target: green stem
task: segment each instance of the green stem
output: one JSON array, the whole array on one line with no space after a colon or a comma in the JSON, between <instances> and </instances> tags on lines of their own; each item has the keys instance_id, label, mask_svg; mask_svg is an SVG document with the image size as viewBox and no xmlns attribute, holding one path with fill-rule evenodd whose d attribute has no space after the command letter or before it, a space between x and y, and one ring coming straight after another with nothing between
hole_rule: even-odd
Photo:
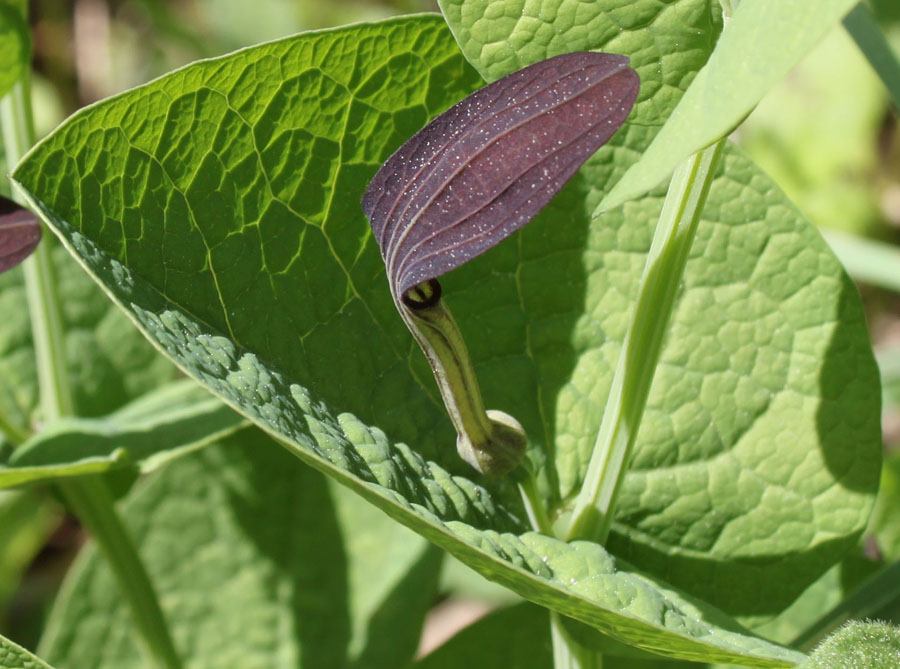
<instances>
[{"instance_id":1,"label":"green stem","mask_svg":"<svg viewBox=\"0 0 900 669\"><path fill-rule=\"evenodd\" d=\"M442 300L440 283L433 278L416 286L395 303L408 328L423 351L431 367L450 418L457 433L457 450L460 457L480 472L488 475L499 476L515 471L515 477L532 529L552 536L552 526L527 459L523 460L527 444L527 436L518 421L501 411L485 411L479 386L462 335L451 314Z\"/></svg>"},{"instance_id":2,"label":"green stem","mask_svg":"<svg viewBox=\"0 0 900 669\"><path fill-rule=\"evenodd\" d=\"M844 27L856 43L886 87L895 107L900 111L900 62L871 13L863 3L858 3L843 20Z\"/></svg>"},{"instance_id":3,"label":"green stem","mask_svg":"<svg viewBox=\"0 0 900 669\"><path fill-rule=\"evenodd\" d=\"M877 619L881 608L889 605L900 597L900 562L896 562L874 575L833 608L825 613L814 623L791 642L790 646L806 651L812 650L822 638L850 620Z\"/></svg>"},{"instance_id":4,"label":"green stem","mask_svg":"<svg viewBox=\"0 0 900 669\"><path fill-rule=\"evenodd\" d=\"M111 568L121 592L130 605L133 616L150 657L157 666L176 669L181 667L154 589L132 541L114 506L113 499L103 479L98 477L87 477L60 484L60 489L68 505L93 536ZM46 423L74 413L73 394L68 373L62 312L47 236L23 266L40 388L42 416ZM14 166L34 142L34 135L27 74L0 103L0 117L4 132L4 146L9 167Z\"/></svg>"},{"instance_id":5,"label":"green stem","mask_svg":"<svg viewBox=\"0 0 900 669\"><path fill-rule=\"evenodd\" d=\"M492 476L502 476L513 470L521 461L527 445L527 438L520 424L511 416L502 412L485 410L477 380L462 336L452 316L443 301L439 281L432 279L413 287L400 299L395 300L398 311L424 353L431 367L450 418L457 433L457 449L461 458L481 473Z\"/></svg>"},{"instance_id":6,"label":"green stem","mask_svg":"<svg viewBox=\"0 0 900 669\"><path fill-rule=\"evenodd\" d=\"M0 119L2 119L3 143L7 161L7 168L11 171L18 161L32 145L35 136L30 97L30 87L28 78L23 76L0 101ZM17 199L17 194L13 192L13 197Z\"/></svg>"},{"instance_id":7,"label":"green stem","mask_svg":"<svg viewBox=\"0 0 900 669\"><path fill-rule=\"evenodd\" d=\"M878 241L838 230L821 228L820 232L850 276L856 281L898 292L900 292L900 248L896 245Z\"/></svg>"},{"instance_id":8,"label":"green stem","mask_svg":"<svg viewBox=\"0 0 900 669\"><path fill-rule=\"evenodd\" d=\"M147 652L155 665L169 669L179 669L182 665L173 643L153 585L139 556L133 541L114 506L114 500L104 479L99 476L85 476L58 484L67 504L95 539L104 557L110 565L122 594L129 606Z\"/></svg>"},{"instance_id":9,"label":"green stem","mask_svg":"<svg viewBox=\"0 0 900 669\"><path fill-rule=\"evenodd\" d=\"M612 521L617 496L630 460L665 334L700 216L724 145L724 139L682 162L673 175L647 260L640 286L634 315L621 352L600 429L583 485L576 502L567 536L568 540L587 539L605 543Z\"/></svg>"},{"instance_id":10,"label":"green stem","mask_svg":"<svg viewBox=\"0 0 900 669\"><path fill-rule=\"evenodd\" d=\"M43 421L48 424L62 417L74 414L73 394L70 387L65 348L64 328L54 268L50 254L49 240L45 238L44 243L39 243L33 254L23 264L24 276L35 350L40 391L41 410Z\"/></svg>"},{"instance_id":11,"label":"green stem","mask_svg":"<svg viewBox=\"0 0 900 669\"><path fill-rule=\"evenodd\" d=\"M540 495L534 475L527 463L526 458L521 469L521 475L517 477L517 483L531 526L534 531L553 536L553 526L547 513L543 499Z\"/></svg>"},{"instance_id":12,"label":"green stem","mask_svg":"<svg viewBox=\"0 0 900 669\"><path fill-rule=\"evenodd\" d=\"M569 635L563 624L561 615L552 611L550 615L551 635L553 651L554 669L602 669L603 661L602 654L587 648L581 645Z\"/></svg>"}]
</instances>

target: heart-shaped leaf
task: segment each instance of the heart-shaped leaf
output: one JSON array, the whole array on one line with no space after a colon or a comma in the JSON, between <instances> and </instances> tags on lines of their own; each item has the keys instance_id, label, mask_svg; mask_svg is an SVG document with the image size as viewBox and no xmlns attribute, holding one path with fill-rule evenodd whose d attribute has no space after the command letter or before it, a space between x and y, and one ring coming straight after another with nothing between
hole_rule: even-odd
<instances>
[{"instance_id":1,"label":"heart-shaped leaf","mask_svg":"<svg viewBox=\"0 0 900 669\"><path fill-rule=\"evenodd\" d=\"M729 147L710 193L686 270L684 284L641 426L634 464L625 481L609 546L614 552L716 604L750 624L784 608L854 543L831 539L835 533L795 531L808 520L820 527L844 525L828 509L856 510L849 538L864 529L880 471L879 387L857 292L819 235L757 167ZM582 237L555 222L585 203L592 214L607 186L622 177L678 103L680 93L709 56L718 33L719 0L637 0L625 7L615 0L594 3L448 0L441 4L468 60L492 78L557 51L563 43L628 53L642 80L641 95L626 126L580 171L587 179L580 200L562 195L550 206L550 215L522 230L518 247L492 254L493 267L465 266L451 276L465 288L453 309L463 326L468 317L485 328L478 311L500 312L502 304L523 304L528 344L524 353L539 369L545 431L551 432L562 499L577 493L593 448L647 247L660 211L663 190L605 213ZM484 300L484 286L499 265L515 272L515 289L506 300ZM511 393L511 383L502 378L484 394ZM588 285L584 293L549 289L549 285L571 285ZM815 371L798 367L812 344ZM507 349L502 373L512 367ZM567 308L579 314L565 322ZM820 291L829 284L831 298Z\"/></svg>"}]
</instances>

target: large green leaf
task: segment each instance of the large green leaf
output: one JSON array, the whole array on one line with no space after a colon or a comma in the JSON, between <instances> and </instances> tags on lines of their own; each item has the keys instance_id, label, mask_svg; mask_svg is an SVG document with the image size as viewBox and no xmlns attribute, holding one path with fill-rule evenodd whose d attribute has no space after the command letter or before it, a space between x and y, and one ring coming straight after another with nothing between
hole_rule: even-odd
<instances>
[{"instance_id":1,"label":"large green leaf","mask_svg":"<svg viewBox=\"0 0 900 669\"><path fill-rule=\"evenodd\" d=\"M753 164L736 151L728 151L712 188L687 268L679 306L675 312L640 431L638 449L619 501L610 550L675 583L696 582L691 591L750 621L780 610L848 549L865 526L877 488L881 460L878 382L857 291L816 231ZM646 210L655 218L660 202L649 197L603 217L606 223ZM595 386L586 378L573 394L583 396ZM590 432L581 439L589 449Z\"/></svg>"},{"instance_id":2,"label":"large green leaf","mask_svg":"<svg viewBox=\"0 0 900 669\"><path fill-rule=\"evenodd\" d=\"M3 669L52 669L49 665L25 649L5 638L0 635L0 666Z\"/></svg>"},{"instance_id":3,"label":"large green leaf","mask_svg":"<svg viewBox=\"0 0 900 669\"><path fill-rule=\"evenodd\" d=\"M30 31L24 17L23 8L16 2L9 0L0 0L0 99L6 94L20 77L25 68L29 64L31 48Z\"/></svg>"},{"instance_id":4,"label":"large green leaf","mask_svg":"<svg viewBox=\"0 0 900 669\"><path fill-rule=\"evenodd\" d=\"M300 36L195 65L81 113L35 149L14 176L84 265L166 354L308 462L335 477L482 573L525 596L631 643L690 659L789 664L799 656L751 638L712 609L660 582L658 575L743 615L776 612L851 544L865 523L878 471L877 379L855 290L819 237L745 157L731 151L716 182L657 382L611 546L655 577L639 575L592 543L568 544L524 530L524 514L503 483L477 485L427 458L459 471L449 425L426 366L392 307L379 254L357 203L368 180L390 151L424 122L477 85L438 17L423 16ZM446 278L445 293L467 338L488 405L516 414L531 434L531 455L544 469L546 495L552 502L575 491L592 443L661 199L631 204L594 224L589 217L605 185L647 141L648 133L631 127L621 141L634 149L604 153L590 164L536 222L501 246Z\"/></svg>"},{"instance_id":5,"label":"large green leaf","mask_svg":"<svg viewBox=\"0 0 900 669\"><path fill-rule=\"evenodd\" d=\"M259 431L252 428L169 464L140 485L123 505L123 513L157 590L176 645L188 667L284 667L340 668L401 667L410 661L416 649L424 616L435 596L441 553L349 491L329 487L322 475L300 464ZM63 667L146 667L137 644L137 633L106 564L92 548L86 551L68 576L41 645L41 654Z\"/></svg>"},{"instance_id":6,"label":"large green leaf","mask_svg":"<svg viewBox=\"0 0 900 669\"><path fill-rule=\"evenodd\" d=\"M641 428L634 472L628 475L610 547L636 563L753 622L783 609L853 543L848 539L863 529L876 488L880 457L877 379L856 292L819 236L759 169L736 151L728 151L712 188L685 276L685 284ZM641 100L625 129L582 170L583 180L551 204L553 220L577 217L588 233L580 236L553 223L536 222L520 234L520 249L519 290L531 316L526 336L540 374L545 428L552 436L561 495L566 500L578 490L590 456L652 232L660 210L662 190L609 212L591 226L587 221L602 197L602 186L617 181L679 102L682 90L712 52L716 1L678 0L670 4L600 2L529 5L516 2L485 3L447 0L441 4L468 60L493 79L509 69L572 48L628 52L642 77ZM844 520L832 508L846 509L854 518L841 530ZM563 313L580 308L579 318L567 321ZM554 40L553 35L575 33L571 41ZM570 295L581 284L588 286L585 295ZM808 477L788 475L801 466Z\"/></svg>"},{"instance_id":7,"label":"large green leaf","mask_svg":"<svg viewBox=\"0 0 900 669\"><path fill-rule=\"evenodd\" d=\"M653 0L637 0L627 3L616 0L598 0L589 4L572 0L552 0L533 4L524 0L502 0L486 3L475 0L439 0L442 11L462 51L471 64L489 81L548 57L579 50L600 50L628 55L641 78L642 88L632 119L646 125L661 125L695 73L708 59L721 29L721 19L718 0L674 0L664 3Z\"/></svg>"},{"instance_id":8,"label":"large green leaf","mask_svg":"<svg viewBox=\"0 0 900 669\"><path fill-rule=\"evenodd\" d=\"M107 471L119 468L134 468L144 473L151 471L166 461L202 447L245 426L246 420L192 381L182 380L145 395L107 417L97 419L65 418L47 427L18 448L5 465L0 465L0 488Z\"/></svg>"},{"instance_id":9,"label":"large green leaf","mask_svg":"<svg viewBox=\"0 0 900 669\"><path fill-rule=\"evenodd\" d=\"M729 133L753 108L768 90L789 72L855 4L858 0L784 0L774 3L764 0L741 0L728 27L706 66L696 78L662 129L640 159L605 197L597 209L598 213L647 192L668 177L681 161Z\"/></svg>"}]
</instances>

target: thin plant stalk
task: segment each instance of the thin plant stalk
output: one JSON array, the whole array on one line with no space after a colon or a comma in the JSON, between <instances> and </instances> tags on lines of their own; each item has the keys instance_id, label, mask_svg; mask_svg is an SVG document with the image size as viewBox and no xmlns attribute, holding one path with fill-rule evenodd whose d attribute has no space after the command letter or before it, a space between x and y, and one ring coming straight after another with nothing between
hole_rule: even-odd
<instances>
[{"instance_id":1,"label":"thin plant stalk","mask_svg":"<svg viewBox=\"0 0 900 669\"><path fill-rule=\"evenodd\" d=\"M478 382L461 333L443 299L439 282L433 279L418 285L396 301L399 313L428 360L432 369L448 414L457 432L457 451L461 458L481 473L493 476L502 476L515 469L523 457L527 443L527 436L516 419L501 411L485 410Z\"/></svg>"},{"instance_id":2,"label":"thin plant stalk","mask_svg":"<svg viewBox=\"0 0 900 669\"><path fill-rule=\"evenodd\" d=\"M811 651L825 636L834 632L837 628L851 620L877 619L880 609L890 605L900 597L900 562L895 562L873 576L857 588L833 608L824 613L820 618L792 641L790 646L806 651Z\"/></svg>"},{"instance_id":3,"label":"thin plant stalk","mask_svg":"<svg viewBox=\"0 0 900 669\"><path fill-rule=\"evenodd\" d=\"M577 497L567 535L568 540L587 539L604 543L609 532L619 491L630 461L663 341L694 236L724 144L724 139L683 161L673 175L641 280L634 316L624 342L599 432L581 491Z\"/></svg>"},{"instance_id":4,"label":"thin plant stalk","mask_svg":"<svg viewBox=\"0 0 900 669\"><path fill-rule=\"evenodd\" d=\"M822 235L849 274L854 280L894 291L900 292L900 249L897 245L878 241L838 230L820 229Z\"/></svg>"},{"instance_id":5,"label":"thin plant stalk","mask_svg":"<svg viewBox=\"0 0 900 669\"><path fill-rule=\"evenodd\" d=\"M52 422L64 416L74 415L74 402L69 380L65 347L63 319L57 289L57 282L49 245L46 240L37 246L34 252L23 264L26 293L32 327L32 333L37 365L42 420L46 423Z\"/></svg>"},{"instance_id":6,"label":"thin plant stalk","mask_svg":"<svg viewBox=\"0 0 900 669\"><path fill-rule=\"evenodd\" d=\"M843 20L844 27L867 59L884 84L896 109L900 112L900 61L878 25L870 10L861 1Z\"/></svg>"},{"instance_id":7,"label":"thin plant stalk","mask_svg":"<svg viewBox=\"0 0 900 669\"><path fill-rule=\"evenodd\" d=\"M531 466L526 457L515 474L515 479L531 526L534 531L553 537L553 530L552 523L547 513L544 501L540 494L535 476L531 470Z\"/></svg>"},{"instance_id":8,"label":"thin plant stalk","mask_svg":"<svg viewBox=\"0 0 900 669\"><path fill-rule=\"evenodd\" d=\"M61 483L59 487L68 505L93 536L111 568L121 592L128 603L147 652L155 665L169 669L179 669L182 665L176 652L155 591L130 535L115 508L112 496L104 480L97 475ZM25 262L23 267L40 389L40 400L43 422L50 422L74 413L75 407L67 366L62 310L48 240L50 235L45 235L45 240ZM7 163L12 168L35 141L27 73L0 102L0 113Z\"/></svg>"},{"instance_id":9,"label":"thin plant stalk","mask_svg":"<svg viewBox=\"0 0 900 669\"><path fill-rule=\"evenodd\" d=\"M564 626L561 615L555 612L550 612L551 637L553 652L553 663L554 669L602 669L603 663L603 657L602 653L589 649L575 641L568 633Z\"/></svg>"}]
</instances>

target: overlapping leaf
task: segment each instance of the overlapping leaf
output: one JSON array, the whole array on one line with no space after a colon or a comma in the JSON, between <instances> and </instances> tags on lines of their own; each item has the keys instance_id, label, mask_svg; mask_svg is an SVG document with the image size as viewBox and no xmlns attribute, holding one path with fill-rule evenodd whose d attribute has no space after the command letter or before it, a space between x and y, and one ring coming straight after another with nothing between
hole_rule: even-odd
<instances>
[{"instance_id":1,"label":"overlapping leaf","mask_svg":"<svg viewBox=\"0 0 900 669\"><path fill-rule=\"evenodd\" d=\"M653 0L633 0L625 4L612 0L585 3L577 0L546 0L540 3L531 3L524 0L499 0L489 3L467 0L439 0L442 11L467 60L489 81L546 58L573 51L597 50L629 55L631 65L640 75L641 90L629 130L632 145L645 127L651 136L664 122L697 71L705 64L721 31L719 0L675 0L663 3ZM616 161L635 157L616 155Z\"/></svg>"},{"instance_id":2,"label":"overlapping leaf","mask_svg":"<svg viewBox=\"0 0 900 669\"><path fill-rule=\"evenodd\" d=\"M123 503L123 515L148 566L185 667L342 667L362 669L406 666L416 650L424 616L435 594L441 553L349 491L331 487L319 473L300 465L259 431L250 428L167 466L148 479ZM51 617L40 653L60 666L106 668L150 666L140 652L138 635L108 567L92 547L84 553L69 575Z\"/></svg>"},{"instance_id":3,"label":"overlapping leaf","mask_svg":"<svg viewBox=\"0 0 900 669\"><path fill-rule=\"evenodd\" d=\"M856 4L856 0L823 0L813 3L802 0L783 0L775 4L762 0L741 0L728 28L707 65L695 79L664 127L640 159L606 196L598 207L598 213L647 192L669 176L679 162L729 133L753 108L768 90L784 77L825 35Z\"/></svg>"},{"instance_id":4,"label":"overlapping leaf","mask_svg":"<svg viewBox=\"0 0 900 669\"><path fill-rule=\"evenodd\" d=\"M158 355L117 308L112 307L101 291L49 234L40 242L53 244L54 273L59 291L66 328L66 348L69 353L69 371L79 416L89 417L107 414L126 402L171 379L174 371L172 365ZM38 403L37 373L34 358L28 307L21 268L16 268L0 276L0 311L4 316L0 323L0 376L4 381L0 386L0 425L11 426L9 434L13 444L22 444L29 435Z\"/></svg>"},{"instance_id":5,"label":"overlapping leaf","mask_svg":"<svg viewBox=\"0 0 900 669\"><path fill-rule=\"evenodd\" d=\"M246 420L191 381L180 381L148 394L106 417L98 419L67 418L50 425L19 447L5 465L0 465L0 488L107 471L119 468L132 468L147 473L168 460L204 446L245 426Z\"/></svg>"},{"instance_id":6,"label":"overlapping leaf","mask_svg":"<svg viewBox=\"0 0 900 669\"><path fill-rule=\"evenodd\" d=\"M751 162L729 151L712 188L685 276L685 284L639 435L635 469L628 476L610 546L615 552L752 622L783 609L853 543L848 538L863 529L875 490L880 459L877 384L857 293L815 231ZM544 422L554 434L557 470L564 499L577 490L591 453L631 304L661 202L659 189L651 196L606 213L582 236L556 241L560 226L537 224L522 231L518 291L529 312L530 349L542 374ZM514 0L490 6L464 0L443 3L452 27L471 63L494 78L511 66L561 49L553 34L572 34L577 47L626 51L621 44L633 45L632 63L642 75L642 95L631 118L618 136L633 153L644 150L712 49L717 2L632 3L626 12L614 2L542 4L539 12ZM592 185L616 183L638 154L603 148L582 171ZM589 286L573 308L584 312L567 323L566 337L550 334L563 323L561 307L571 295L532 287L539 278L550 283ZM586 186L581 201L559 198L556 217L586 205L592 214L604 191ZM839 519L831 509L857 510ZM576 14L589 29L577 30ZM819 360L809 368L801 359ZM663 55L657 50L678 43Z\"/></svg>"},{"instance_id":7,"label":"overlapping leaf","mask_svg":"<svg viewBox=\"0 0 900 669\"><path fill-rule=\"evenodd\" d=\"M12 642L4 637L0 636L0 665L5 669L52 669L49 665L25 649Z\"/></svg>"},{"instance_id":8,"label":"overlapping leaf","mask_svg":"<svg viewBox=\"0 0 900 669\"><path fill-rule=\"evenodd\" d=\"M196 65L78 115L38 147L14 175L79 258L157 344L190 373L286 443L297 455L346 484L486 575L525 596L639 646L666 649L678 657L776 665L795 662L799 656L750 637L705 606L616 564L600 546L561 542L523 531L523 516L501 487L485 488L425 460L431 456L453 462L453 437L425 368L395 315L378 251L358 204L365 185L382 160L415 130L477 84L437 17L417 17L306 35ZM696 585L698 572L739 608L782 593L785 581L812 578L810 564L827 560L853 539L869 507L873 461L859 456L877 442L877 414L864 404L876 382L857 300L823 243L744 157L732 153L710 199L713 211L705 223L665 362L637 472L627 487L616 549L664 574ZM447 278L448 299L467 338L488 403L522 418L539 452L558 450L565 487L577 482L581 444L591 440L659 204L655 199L591 226L588 217L611 173L622 171L613 149L590 164L532 226ZM832 441L823 448L815 421L820 407L837 440L853 439L860 447L852 463ZM799 426L777 459L765 450L777 425ZM776 566L774 588L763 579L755 560ZM628 130L622 144L639 149L648 134ZM729 562L745 557L750 569L730 579ZM554 499L554 469L544 469L547 497ZM790 531L767 535L786 518ZM793 480L799 457L805 476ZM852 368L852 379L834 375Z\"/></svg>"}]
</instances>

